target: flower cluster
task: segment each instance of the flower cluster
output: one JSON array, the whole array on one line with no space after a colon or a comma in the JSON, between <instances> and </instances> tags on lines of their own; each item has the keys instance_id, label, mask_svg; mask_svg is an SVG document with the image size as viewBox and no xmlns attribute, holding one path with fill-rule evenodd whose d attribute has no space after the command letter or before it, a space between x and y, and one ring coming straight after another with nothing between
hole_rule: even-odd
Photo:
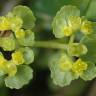
<instances>
[{"instance_id":1,"label":"flower cluster","mask_svg":"<svg viewBox=\"0 0 96 96\"><path fill-rule=\"evenodd\" d=\"M32 29L25 29L23 26L24 22L22 18L19 16L15 15L11 12L9 13L5 16L1 16L0 19L0 46L6 53L6 51L10 51L12 52L11 57L11 59L9 60L6 59L2 53L0 53L0 72L1 70L3 74L8 74L10 76L14 76L17 72L17 66L23 64L29 64L33 62L33 59L34 57L32 49L26 46L32 46L34 42L34 33L30 30ZM26 55L30 55L32 57L27 58L29 57Z\"/></svg>"},{"instance_id":2,"label":"flower cluster","mask_svg":"<svg viewBox=\"0 0 96 96\"><path fill-rule=\"evenodd\" d=\"M61 40L64 42L68 43L64 45L66 46L66 47L62 53L56 54L57 55L54 60L54 63L52 60L50 68L51 70L51 76L53 80L53 81L56 85L63 86L69 85L71 82L71 81L76 79L79 77L83 79L84 80L91 80L96 77L96 65L95 67L96 59L96 39L96 35L95 30L96 24L95 26L94 22L87 20L89 19L84 16L81 16L80 14L80 10L74 6L68 5L66 5L59 10L53 20L52 26L53 28L53 34L54 34L56 38L62 38ZM67 42L63 40L68 40ZM61 54L63 55L60 55Z\"/></svg>"},{"instance_id":3,"label":"flower cluster","mask_svg":"<svg viewBox=\"0 0 96 96\"><path fill-rule=\"evenodd\" d=\"M64 54L62 54L64 55L60 57L60 59L58 63L61 71L66 71L64 72L69 71L73 72L74 75L79 76L83 74L83 72L87 70L87 68L88 64L80 59L76 60L75 62L71 60L72 59L68 56Z\"/></svg>"},{"instance_id":4,"label":"flower cluster","mask_svg":"<svg viewBox=\"0 0 96 96\"><path fill-rule=\"evenodd\" d=\"M79 77L83 79L84 80L91 80L91 79L96 77L96 65L95 67L96 61L96 32L94 35L94 26L93 22L89 21L85 17L80 15L80 10L74 6L69 5L62 7L60 11L58 11L54 19L52 24L53 28L53 34L54 34L56 38L63 38L59 41L62 41L62 45L56 42L55 43L50 41L49 45L46 44L46 42L41 42L43 43L37 41L34 45L34 35L33 28L35 24L35 18L32 12L28 7L24 6L18 6L16 7L10 12L5 16L1 16L0 19L0 46L1 50L0 55L0 76L5 76L4 80L7 87L14 88L18 89L22 87L23 85L28 83L33 76L32 72L34 71L27 65L32 63L34 59L34 54L32 49L33 45L36 47L44 47L57 48L61 50L57 51L54 51L58 53L53 52L52 56L50 55L48 59L50 63L49 67L50 67L51 72L51 76L53 80L54 83L61 86L65 86L70 84L72 80L74 80L78 78ZM5 52L10 52L10 59L6 56ZM63 45L64 41L66 44Z\"/></svg>"},{"instance_id":5,"label":"flower cluster","mask_svg":"<svg viewBox=\"0 0 96 96\"><path fill-rule=\"evenodd\" d=\"M55 53L53 56L52 58L51 56L50 63L51 77L53 80L54 84L61 86L61 87L69 85L72 81L73 80L75 80L79 78L83 78L81 77L84 76L86 72L87 70L88 72L89 64L85 61L84 61L80 58L79 58L75 60L73 59L75 58L72 58L67 54L64 52L57 52L59 53Z\"/></svg>"},{"instance_id":6,"label":"flower cluster","mask_svg":"<svg viewBox=\"0 0 96 96\"><path fill-rule=\"evenodd\" d=\"M16 16L13 16L11 12L9 16L9 14L6 16L4 16L0 17L0 33L1 31L0 35L1 33L0 40L0 48L1 46L4 50L5 51L15 51L12 54L12 60L6 60L3 55L3 54L0 55L0 59L1 63L0 64L2 65L1 70L5 72L6 73L5 71L7 71L7 72L11 77L11 75L15 75L17 70L16 65L22 64L26 63L23 61L25 61L23 52L19 51L18 49L21 47L25 48L23 47L30 44L28 44L27 45L27 40L29 39L26 38L33 39L29 36L34 36L33 32L30 30L25 30L22 28L23 22L23 21L20 17ZM11 70L10 69L14 69L12 70ZM29 43L31 41L28 42ZM11 71L9 72L9 70Z\"/></svg>"}]
</instances>

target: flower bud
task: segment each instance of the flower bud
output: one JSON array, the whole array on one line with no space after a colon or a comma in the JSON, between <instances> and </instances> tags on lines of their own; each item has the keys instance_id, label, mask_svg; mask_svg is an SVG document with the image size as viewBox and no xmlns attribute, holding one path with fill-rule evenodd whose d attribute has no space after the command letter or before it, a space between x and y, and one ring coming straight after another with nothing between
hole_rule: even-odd
<instances>
[{"instance_id":1,"label":"flower bud","mask_svg":"<svg viewBox=\"0 0 96 96\"><path fill-rule=\"evenodd\" d=\"M77 56L77 57L81 55L83 55L87 53L87 49L86 46L80 43L71 43L73 44L69 44L67 52L69 53L67 54L70 54L72 56Z\"/></svg>"},{"instance_id":2,"label":"flower bud","mask_svg":"<svg viewBox=\"0 0 96 96\"><path fill-rule=\"evenodd\" d=\"M85 20L85 22L84 20L81 26L81 32L85 34L91 34L93 31L92 22L90 21Z\"/></svg>"},{"instance_id":3,"label":"flower bud","mask_svg":"<svg viewBox=\"0 0 96 96\"><path fill-rule=\"evenodd\" d=\"M19 51L15 51L12 55L12 59L15 65L16 64L17 65L25 63L24 62L24 60L23 53Z\"/></svg>"}]
</instances>

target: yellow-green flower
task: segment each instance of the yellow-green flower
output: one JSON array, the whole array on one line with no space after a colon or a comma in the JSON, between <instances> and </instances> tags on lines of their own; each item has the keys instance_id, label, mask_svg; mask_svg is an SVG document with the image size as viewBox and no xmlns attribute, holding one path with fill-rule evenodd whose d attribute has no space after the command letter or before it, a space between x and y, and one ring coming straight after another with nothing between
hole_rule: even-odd
<instances>
[{"instance_id":1,"label":"yellow-green flower","mask_svg":"<svg viewBox=\"0 0 96 96\"><path fill-rule=\"evenodd\" d=\"M15 51L12 55L12 58L13 62L17 65L25 63L24 62L24 60L23 53L19 51Z\"/></svg>"},{"instance_id":2,"label":"yellow-green flower","mask_svg":"<svg viewBox=\"0 0 96 96\"><path fill-rule=\"evenodd\" d=\"M59 62L59 66L61 71L67 71L71 69L72 67L72 61L68 56L64 55L62 55Z\"/></svg>"},{"instance_id":3,"label":"yellow-green flower","mask_svg":"<svg viewBox=\"0 0 96 96\"><path fill-rule=\"evenodd\" d=\"M79 59L73 64L72 69L72 71L78 76L80 76L87 68L87 63L83 61L80 59Z\"/></svg>"},{"instance_id":4,"label":"yellow-green flower","mask_svg":"<svg viewBox=\"0 0 96 96\"><path fill-rule=\"evenodd\" d=\"M2 16L4 17L0 17L0 30L3 30L1 31L6 30L10 30L11 28L11 24L10 20L6 17Z\"/></svg>"},{"instance_id":5,"label":"yellow-green flower","mask_svg":"<svg viewBox=\"0 0 96 96\"><path fill-rule=\"evenodd\" d=\"M12 31L15 31L21 28L22 28L23 22L21 18L17 17L12 17L11 19L10 17L11 27Z\"/></svg>"},{"instance_id":6,"label":"yellow-green flower","mask_svg":"<svg viewBox=\"0 0 96 96\"><path fill-rule=\"evenodd\" d=\"M63 31L64 29L64 36L70 36L76 31L80 29L81 23L81 18L78 16L79 17L75 16L70 16L68 19L68 24L67 22L66 27L65 25Z\"/></svg>"},{"instance_id":7,"label":"yellow-green flower","mask_svg":"<svg viewBox=\"0 0 96 96\"><path fill-rule=\"evenodd\" d=\"M66 71L71 69L72 67L72 62L68 61L64 61L66 62L62 62L60 65L60 69L63 71Z\"/></svg>"},{"instance_id":8,"label":"yellow-green flower","mask_svg":"<svg viewBox=\"0 0 96 96\"><path fill-rule=\"evenodd\" d=\"M71 45L70 43L67 50L69 55L70 54L72 56L77 56L77 57L81 55L83 55L87 53L87 48L84 44L78 43L72 43Z\"/></svg>"},{"instance_id":9,"label":"yellow-green flower","mask_svg":"<svg viewBox=\"0 0 96 96\"><path fill-rule=\"evenodd\" d=\"M7 17L2 16L1 18L0 16L0 30L4 31L5 30L10 30L14 31L21 28L23 24L23 22L21 18L17 17L9 17L5 16Z\"/></svg>"},{"instance_id":10,"label":"yellow-green flower","mask_svg":"<svg viewBox=\"0 0 96 96\"><path fill-rule=\"evenodd\" d=\"M14 38L9 37L6 37L2 38L1 42L2 41L0 46L5 50L3 51L13 51L16 47L16 43L14 39Z\"/></svg>"},{"instance_id":11,"label":"yellow-green flower","mask_svg":"<svg viewBox=\"0 0 96 96\"><path fill-rule=\"evenodd\" d=\"M78 16L70 16L68 20L68 24L71 28L72 26L73 31L79 30L81 25L81 18Z\"/></svg>"},{"instance_id":12,"label":"yellow-green flower","mask_svg":"<svg viewBox=\"0 0 96 96\"><path fill-rule=\"evenodd\" d=\"M91 26L93 26L91 21L86 20L82 22L81 29L82 33L87 34L91 34L93 31L93 27Z\"/></svg>"},{"instance_id":13,"label":"yellow-green flower","mask_svg":"<svg viewBox=\"0 0 96 96\"><path fill-rule=\"evenodd\" d=\"M63 29L64 33L64 36L71 36L73 33L72 27L66 26L65 25Z\"/></svg>"},{"instance_id":14,"label":"yellow-green flower","mask_svg":"<svg viewBox=\"0 0 96 96\"><path fill-rule=\"evenodd\" d=\"M16 38L24 38L25 36L25 31L23 29L19 29L15 31L15 34Z\"/></svg>"}]
</instances>

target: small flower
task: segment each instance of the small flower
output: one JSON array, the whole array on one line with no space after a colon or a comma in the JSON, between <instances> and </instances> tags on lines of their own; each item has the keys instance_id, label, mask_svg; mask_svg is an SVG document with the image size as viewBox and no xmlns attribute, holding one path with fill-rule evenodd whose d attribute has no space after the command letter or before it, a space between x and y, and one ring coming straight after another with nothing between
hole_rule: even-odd
<instances>
[{"instance_id":1,"label":"small flower","mask_svg":"<svg viewBox=\"0 0 96 96\"><path fill-rule=\"evenodd\" d=\"M25 31L23 29L19 29L15 31L15 34L16 38L24 38L25 36Z\"/></svg>"},{"instance_id":2,"label":"small flower","mask_svg":"<svg viewBox=\"0 0 96 96\"><path fill-rule=\"evenodd\" d=\"M66 62L62 62L60 65L60 69L63 71L66 71L71 69L72 68L72 64L71 63L73 62L68 61L64 61Z\"/></svg>"},{"instance_id":3,"label":"small flower","mask_svg":"<svg viewBox=\"0 0 96 96\"><path fill-rule=\"evenodd\" d=\"M82 33L87 34L91 34L93 31L92 22L87 20L86 20L82 22L81 29Z\"/></svg>"},{"instance_id":4,"label":"small flower","mask_svg":"<svg viewBox=\"0 0 96 96\"><path fill-rule=\"evenodd\" d=\"M5 50L3 51L13 51L16 47L16 43L14 39L15 38L8 37L4 37L6 38L2 38L2 40L0 41L2 41L0 46Z\"/></svg>"},{"instance_id":5,"label":"small flower","mask_svg":"<svg viewBox=\"0 0 96 96\"><path fill-rule=\"evenodd\" d=\"M67 50L69 55L70 53L71 56L75 56L80 57L78 56L82 55L86 54L88 50L87 51L87 47L83 44L79 43L72 43L71 45L70 43Z\"/></svg>"},{"instance_id":6,"label":"small flower","mask_svg":"<svg viewBox=\"0 0 96 96\"><path fill-rule=\"evenodd\" d=\"M63 30L64 32L64 36L71 36L73 33L73 31L71 27L66 26L65 25Z\"/></svg>"},{"instance_id":7,"label":"small flower","mask_svg":"<svg viewBox=\"0 0 96 96\"><path fill-rule=\"evenodd\" d=\"M10 30L11 28L10 24L11 26L11 23L8 18L7 18L3 16L1 17L0 18L0 30L4 31L5 30Z\"/></svg>"},{"instance_id":8,"label":"small flower","mask_svg":"<svg viewBox=\"0 0 96 96\"><path fill-rule=\"evenodd\" d=\"M12 58L13 62L17 65L22 64L25 62L23 56L22 52L18 51L14 51L16 52L12 54Z\"/></svg>"},{"instance_id":9,"label":"small flower","mask_svg":"<svg viewBox=\"0 0 96 96\"><path fill-rule=\"evenodd\" d=\"M72 27L73 30L76 31L80 29L81 23L81 18L78 16L70 16L68 20L68 24L71 28Z\"/></svg>"},{"instance_id":10,"label":"small flower","mask_svg":"<svg viewBox=\"0 0 96 96\"><path fill-rule=\"evenodd\" d=\"M66 55L62 55L59 62L59 66L61 71L67 71L71 69L72 67L72 60Z\"/></svg>"},{"instance_id":11,"label":"small flower","mask_svg":"<svg viewBox=\"0 0 96 96\"><path fill-rule=\"evenodd\" d=\"M15 31L16 29L20 29L22 27L23 23L22 19L18 17L11 17L5 16L7 17L2 16L1 18L0 16L0 30L2 31L6 30L10 30Z\"/></svg>"},{"instance_id":12,"label":"small flower","mask_svg":"<svg viewBox=\"0 0 96 96\"><path fill-rule=\"evenodd\" d=\"M76 31L80 29L81 23L81 18L78 16L70 16L68 19L68 21L66 25L65 27L64 25L64 36L70 36Z\"/></svg>"},{"instance_id":13,"label":"small flower","mask_svg":"<svg viewBox=\"0 0 96 96\"><path fill-rule=\"evenodd\" d=\"M21 28L22 28L23 22L21 18L19 17L12 17L11 19L10 17L11 27L12 31L15 31Z\"/></svg>"},{"instance_id":14,"label":"small flower","mask_svg":"<svg viewBox=\"0 0 96 96\"><path fill-rule=\"evenodd\" d=\"M79 59L73 64L72 69L72 70L76 75L80 76L82 73L83 75L83 73L87 68L87 63L83 61L80 59Z\"/></svg>"}]
</instances>

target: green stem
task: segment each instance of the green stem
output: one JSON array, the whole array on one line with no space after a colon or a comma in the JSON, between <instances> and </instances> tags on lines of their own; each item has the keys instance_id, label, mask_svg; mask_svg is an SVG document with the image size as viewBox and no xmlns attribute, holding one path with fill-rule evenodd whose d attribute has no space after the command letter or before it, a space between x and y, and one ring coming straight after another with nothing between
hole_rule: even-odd
<instances>
[{"instance_id":1,"label":"green stem","mask_svg":"<svg viewBox=\"0 0 96 96\"><path fill-rule=\"evenodd\" d=\"M59 42L47 41L35 41L34 47L45 48L49 48L58 49L62 49L66 50L67 48L67 44L57 43Z\"/></svg>"}]
</instances>

